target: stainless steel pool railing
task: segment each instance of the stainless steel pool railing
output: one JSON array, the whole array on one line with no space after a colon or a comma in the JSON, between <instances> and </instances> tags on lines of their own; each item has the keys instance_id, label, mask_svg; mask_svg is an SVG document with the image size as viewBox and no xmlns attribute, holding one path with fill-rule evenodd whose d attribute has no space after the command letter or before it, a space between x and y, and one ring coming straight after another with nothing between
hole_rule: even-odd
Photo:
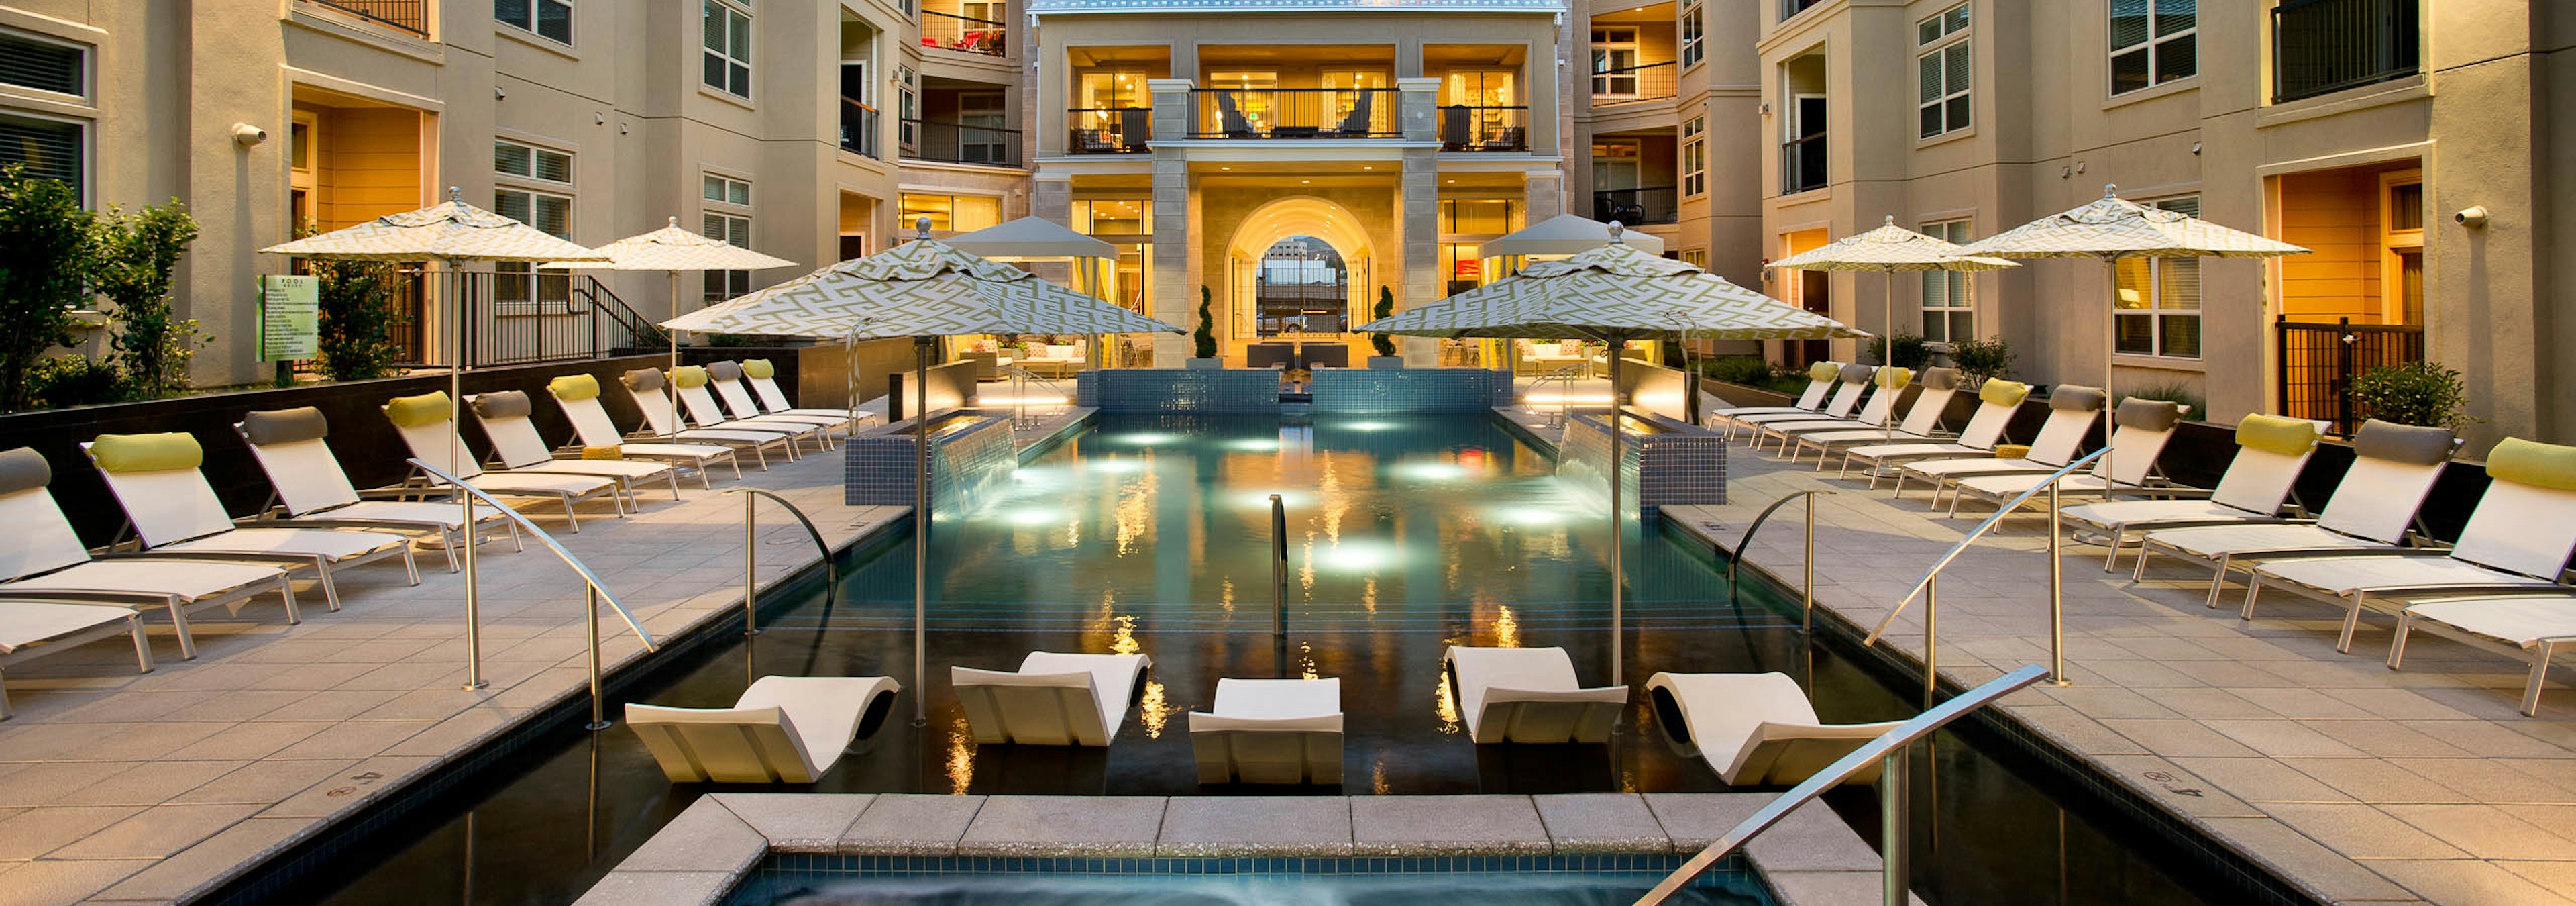
<instances>
[{"instance_id":1,"label":"stainless steel pool railing","mask_svg":"<svg viewBox=\"0 0 2576 906\"><path fill-rule=\"evenodd\" d=\"M1793 500L1805 499L1803 575L1801 588L1802 630L1811 632L1814 603L1815 541L1815 496L1833 494L1831 490L1809 489L1790 493L1773 502L1757 515L1740 538L1733 555L1728 558L1726 573L1731 601L1738 590L1738 569L1758 531L1774 513Z\"/></svg>"},{"instance_id":2,"label":"stainless steel pool railing","mask_svg":"<svg viewBox=\"0 0 2576 906\"><path fill-rule=\"evenodd\" d=\"M612 725L604 717L604 683L599 621L600 604L604 600L636 635L648 652L658 650L659 643L606 588L604 582L552 535L485 492L415 457L406 461L432 479L457 489L461 493L463 525L476 525L475 502L480 499L532 535L582 578L586 587L587 662L591 720L586 729L597 731ZM466 593L467 691L484 688L480 667L479 589L472 534L462 549Z\"/></svg>"},{"instance_id":3,"label":"stainless steel pool railing","mask_svg":"<svg viewBox=\"0 0 2576 906\"><path fill-rule=\"evenodd\" d=\"M1556 412L1550 415L1546 427L1562 429L1570 419L1576 381L1583 377L1588 366L1578 365L1564 367L1538 375L1530 387L1530 396L1535 397L1541 389L1552 383L1559 386L1559 404Z\"/></svg>"},{"instance_id":4,"label":"stainless steel pool railing","mask_svg":"<svg viewBox=\"0 0 2576 906\"><path fill-rule=\"evenodd\" d=\"M1289 568L1286 521L1282 494L1268 494L1271 513L1273 584L1273 622L1275 657L1279 678L1284 679L1289 675L1287 655L1285 597Z\"/></svg>"},{"instance_id":5,"label":"stainless steel pool railing","mask_svg":"<svg viewBox=\"0 0 2576 906\"><path fill-rule=\"evenodd\" d=\"M2039 665L2026 665L1929 709L1867 743L1778 796L1711 843L1634 902L1634 906L1656 906L1763 831L1876 761L1882 768L1878 785L1881 809L1882 892L1884 906L1906 906L1910 901L1909 831L1910 811L1907 753L1909 744L2009 693L2031 685L2048 674Z\"/></svg>"},{"instance_id":6,"label":"stainless steel pool railing","mask_svg":"<svg viewBox=\"0 0 2576 906\"><path fill-rule=\"evenodd\" d=\"M2043 492L2047 493L2049 598L2051 637L2051 661L2048 675L2054 685L2066 686L2063 652L2064 632L2062 533L2059 486L2063 479L2104 457L2111 449L2107 446L2080 457L2046 476L2041 483L2004 502L1995 513L1954 544L1863 640L1864 645L1875 644L1916 596L1925 601L1923 639L1924 707L1930 707L1937 694L1937 579L1968 548L2026 502Z\"/></svg>"},{"instance_id":7,"label":"stainless steel pool railing","mask_svg":"<svg viewBox=\"0 0 2576 906\"><path fill-rule=\"evenodd\" d=\"M785 507L802 526L817 548L826 571L829 599L836 601L839 575L830 547L816 527L801 509L780 495L764 489L736 487L728 489L723 493L743 495L745 501L744 520L744 635L758 635L756 571L758 543L757 539L756 514L758 498L766 497Z\"/></svg>"}]
</instances>

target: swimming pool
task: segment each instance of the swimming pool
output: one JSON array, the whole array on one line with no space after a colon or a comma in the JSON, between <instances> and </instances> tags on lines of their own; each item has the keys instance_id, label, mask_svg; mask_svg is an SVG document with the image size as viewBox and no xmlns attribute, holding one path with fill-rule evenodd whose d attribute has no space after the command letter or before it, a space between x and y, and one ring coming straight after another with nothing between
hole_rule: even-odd
<instances>
[{"instance_id":1,"label":"swimming pool","mask_svg":"<svg viewBox=\"0 0 2576 906\"><path fill-rule=\"evenodd\" d=\"M746 878L720 906L900 906L930 903L952 906L1075 906L1115 903L1125 906L1533 906L1608 906L1632 902L1681 863L1678 855L1645 856L1384 858L1376 859L1020 859L1016 858L786 857L795 866L765 865ZM1665 901L1673 906L1771 906L1773 901L1740 861L1729 861Z\"/></svg>"},{"instance_id":2,"label":"swimming pool","mask_svg":"<svg viewBox=\"0 0 2576 906\"><path fill-rule=\"evenodd\" d=\"M1176 795L1235 792L1196 784L1182 719L1224 676L1335 675L1343 681L1348 783L1335 793L1722 792L1713 770L1667 746L1642 700L1609 746L1478 746L1468 742L1443 689L1437 655L1445 644L1565 646L1586 682L1602 682L1608 659L1606 541L1599 497L1556 477L1552 461L1482 415L1428 418L1103 418L1036 460L974 510L944 514L933 529L930 664L1010 668L1028 650L1148 652L1156 661L1142 704L1107 750L974 745L941 673L932 673L927 727L895 723L807 791ZM671 785L624 727L593 735L562 725L429 810L402 820L367 857L322 866L275 902L567 903L704 792L749 787ZM2202 903L2134 842L2105 835L2086 815L2069 813L2027 774L1947 734L1916 767L1915 882L1935 906L2014 901L2167 904ZM1824 720L1856 723L1911 715L1906 700L1804 636L1763 588L1734 599L1708 550L1649 529L1628 544L1628 683L1660 671L1783 671L1808 683ZM836 601L816 593L766 608L763 634L682 657L621 698L681 706L725 706L757 675L889 675L911 682L911 541L905 537L859 552ZM1268 493L1288 501L1292 564L1285 659L1271 636ZM1867 790L1843 790L1827 798L1866 837L1874 836L1876 807Z\"/></svg>"}]
</instances>

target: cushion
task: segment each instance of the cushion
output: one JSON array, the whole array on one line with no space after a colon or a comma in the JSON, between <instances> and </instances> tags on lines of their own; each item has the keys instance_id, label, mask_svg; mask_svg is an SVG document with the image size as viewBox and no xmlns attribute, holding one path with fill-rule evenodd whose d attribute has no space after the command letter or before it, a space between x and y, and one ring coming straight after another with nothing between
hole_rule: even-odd
<instances>
[{"instance_id":1,"label":"cushion","mask_svg":"<svg viewBox=\"0 0 2576 906\"><path fill-rule=\"evenodd\" d=\"M775 365L768 359L749 359L741 362L742 373L746 376L753 379L769 379L774 377L776 372ZM983 351L991 352L989 348Z\"/></svg>"},{"instance_id":2,"label":"cushion","mask_svg":"<svg viewBox=\"0 0 2576 906\"><path fill-rule=\"evenodd\" d=\"M584 460L601 460L614 461L623 459L622 445L613 444L602 446L586 446L582 449L580 458Z\"/></svg>"},{"instance_id":3,"label":"cushion","mask_svg":"<svg viewBox=\"0 0 2576 906\"><path fill-rule=\"evenodd\" d=\"M620 379L623 384L632 391L639 393L648 393L661 390L664 385L663 375L655 369L648 368L625 372Z\"/></svg>"},{"instance_id":4,"label":"cushion","mask_svg":"<svg viewBox=\"0 0 2576 906\"><path fill-rule=\"evenodd\" d=\"M249 442L260 446L322 438L327 433L327 423L319 408L309 406L295 409L271 411L253 411L244 416L241 427Z\"/></svg>"},{"instance_id":5,"label":"cushion","mask_svg":"<svg viewBox=\"0 0 2576 906\"><path fill-rule=\"evenodd\" d=\"M672 373L671 379L680 389L686 389L704 386L709 382L709 372L703 366L682 366Z\"/></svg>"},{"instance_id":6,"label":"cushion","mask_svg":"<svg viewBox=\"0 0 2576 906\"><path fill-rule=\"evenodd\" d=\"M1955 368L1933 367L1926 370L1922 375L1924 387L1929 390L1954 390L1958 388L1961 375Z\"/></svg>"},{"instance_id":7,"label":"cushion","mask_svg":"<svg viewBox=\"0 0 2576 906\"><path fill-rule=\"evenodd\" d=\"M50 467L43 456L30 448L20 447L0 452L0 496L46 487L50 479Z\"/></svg>"},{"instance_id":8,"label":"cushion","mask_svg":"<svg viewBox=\"0 0 2576 906\"><path fill-rule=\"evenodd\" d=\"M1559 345L1554 343L1532 343L1530 349L1530 355L1534 357L1550 358L1559 357Z\"/></svg>"},{"instance_id":9,"label":"cushion","mask_svg":"<svg viewBox=\"0 0 2576 906\"><path fill-rule=\"evenodd\" d=\"M2098 411L2104 407L2107 401L2107 395L2100 389L2075 385L2060 385L2052 393L2049 403L2052 409L2068 411Z\"/></svg>"},{"instance_id":10,"label":"cushion","mask_svg":"<svg viewBox=\"0 0 2576 906\"><path fill-rule=\"evenodd\" d=\"M743 373L741 366L735 362L727 361L718 361L705 366L708 375L712 380L730 382L739 380Z\"/></svg>"},{"instance_id":11,"label":"cushion","mask_svg":"<svg viewBox=\"0 0 2576 906\"><path fill-rule=\"evenodd\" d=\"M2559 490L2576 490L2576 446L2555 445L2508 437L2491 450L2487 459L2487 471L2491 478L2522 485Z\"/></svg>"},{"instance_id":12,"label":"cushion","mask_svg":"<svg viewBox=\"0 0 2576 906\"><path fill-rule=\"evenodd\" d=\"M2454 433L2445 428L2403 425L2372 419L2366 421L2353 437L2352 445L2357 456L2415 465L2433 465L2447 460L2454 449Z\"/></svg>"},{"instance_id":13,"label":"cushion","mask_svg":"<svg viewBox=\"0 0 2576 906\"><path fill-rule=\"evenodd\" d=\"M2151 431L2171 431L2181 418L2183 410L2178 403L2129 397L2122 400L2116 412L2116 422L2120 427Z\"/></svg>"},{"instance_id":14,"label":"cushion","mask_svg":"<svg viewBox=\"0 0 2576 906\"><path fill-rule=\"evenodd\" d=\"M1819 361L1811 365L1807 372L1812 381L1829 381L1837 379L1841 370L1841 366L1833 362Z\"/></svg>"},{"instance_id":15,"label":"cushion","mask_svg":"<svg viewBox=\"0 0 2576 906\"><path fill-rule=\"evenodd\" d=\"M529 398L523 391L493 391L477 395L471 403L479 417L490 420L498 420L527 417L534 411Z\"/></svg>"},{"instance_id":16,"label":"cushion","mask_svg":"<svg viewBox=\"0 0 2576 906\"><path fill-rule=\"evenodd\" d=\"M389 401L384 409L390 421L401 427L416 427L434 424L448 420L452 416L450 399L444 391L435 391L428 394L406 397L399 397Z\"/></svg>"},{"instance_id":17,"label":"cushion","mask_svg":"<svg viewBox=\"0 0 2576 906\"><path fill-rule=\"evenodd\" d=\"M568 401L576 401L595 398L600 394L601 388L597 379L590 374L575 374L557 377L548 382L548 390L557 398Z\"/></svg>"},{"instance_id":18,"label":"cushion","mask_svg":"<svg viewBox=\"0 0 2576 906\"><path fill-rule=\"evenodd\" d=\"M1880 386L1891 389L1901 389L1909 385L1913 377L1913 372L1909 369L1896 367L1878 369L1877 382Z\"/></svg>"},{"instance_id":19,"label":"cushion","mask_svg":"<svg viewBox=\"0 0 2576 906\"><path fill-rule=\"evenodd\" d=\"M1978 395L1981 402L2002 406L2017 406L2025 399L2030 389L2028 384L1996 378L1987 380L1980 388Z\"/></svg>"},{"instance_id":20,"label":"cushion","mask_svg":"<svg viewBox=\"0 0 2576 906\"><path fill-rule=\"evenodd\" d=\"M2317 444L2320 434L2316 423L2305 420L2258 414L2251 414L2241 420L2236 433L2236 441L2239 446L2294 457L2308 454Z\"/></svg>"},{"instance_id":21,"label":"cushion","mask_svg":"<svg viewBox=\"0 0 2576 906\"><path fill-rule=\"evenodd\" d=\"M1853 384L1865 384L1876 369L1872 366L1853 363L1841 367L1839 374L1839 380L1844 383Z\"/></svg>"},{"instance_id":22,"label":"cushion","mask_svg":"<svg viewBox=\"0 0 2576 906\"><path fill-rule=\"evenodd\" d=\"M183 432L145 434L100 434L91 442L90 453L101 470L112 473L133 473L197 468L203 461L202 448L192 436Z\"/></svg>"}]
</instances>

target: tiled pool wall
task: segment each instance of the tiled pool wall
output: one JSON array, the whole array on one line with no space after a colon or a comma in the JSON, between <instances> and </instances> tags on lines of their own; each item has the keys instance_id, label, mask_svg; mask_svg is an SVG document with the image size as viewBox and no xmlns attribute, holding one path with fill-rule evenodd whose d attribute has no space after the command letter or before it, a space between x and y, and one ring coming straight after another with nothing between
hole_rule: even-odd
<instances>
[{"instance_id":1,"label":"tiled pool wall","mask_svg":"<svg viewBox=\"0 0 2576 906\"><path fill-rule=\"evenodd\" d=\"M1527 856L1316 857L1196 857L1142 858L924 856L771 853L721 901L719 906L769 906L821 886L867 878L892 879L944 875L1017 875L1043 878L1196 877L1371 877L1568 874L1650 886L1678 869L1688 857L1666 853ZM1686 886L1693 889L1721 891L1744 900L1766 904L1779 902L1739 852L1725 857Z\"/></svg>"},{"instance_id":2,"label":"tiled pool wall","mask_svg":"<svg viewBox=\"0 0 2576 906\"><path fill-rule=\"evenodd\" d=\"M1661 416L1631 416L1645 418L1665 430L1661 433L1628 436L1623 458L1630 468L1623 471L1622 498L1634 501L1642 518L1656 518L1661 507L1683 505L1719 505L1726 502L1726 445L1721 434ZM1569 418L1558 446L1561 472L1570 469L1595 480L1607 469L1608 439L1604 414L1578 413Z\"/></svg>"},{"instance_id":3,"label":"tiled pool wall","mask_svg":"<svg viewBox=\"0 0 2576 906\"><path fill-rule=\"evenodd\" d=\"M1514 389L1510 371L1463 368L1431 369L1320 369L1311 373L1312 411L1319 414L1402 414L1482 412L1512 403Z\"/></svg>"},{"instance_id":4,"label":"tiled pool wall","mask_svg":"<svg viewBox=\"0 0 2576 906\"><path fill-rule=\"evenodd\" d=\"M972 507L988 487L1007 478L1017 466L1018 456L1008 418L967 416L975 421L966 429L932 435L930 490L933 512L961 512ZM914 502L915 440L906 423L851 438L845 446L845 503L852 506L875 505L909 506Z\"/></svg>"},{"instance_id":5,"label":"tiled pool wall","mask_svg":"<svg viewBox=\"0 0 2576 906\"><path fill-rule=\"evenodd\" d=\"M1114 369L1082 371L1076 377L1076 405L1095 408L1104 413L1274 414L1280 411L1280 379L1278 371L1237 369L1180 370L1176 369Z\"/></svg>"}]
</instances>

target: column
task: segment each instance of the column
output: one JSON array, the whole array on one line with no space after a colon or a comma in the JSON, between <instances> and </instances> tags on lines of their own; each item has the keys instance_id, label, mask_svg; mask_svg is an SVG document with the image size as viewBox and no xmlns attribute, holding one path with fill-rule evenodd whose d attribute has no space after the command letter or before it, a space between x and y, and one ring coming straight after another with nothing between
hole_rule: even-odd
<instances>
[{"instance_id":1,"label":"column","mask_svg":"<svg viewBox=\"0 0 2576 906\"><path fill-rule=\"evenodd\" d=\"M1196 330L1197 287L1189 285L1190 260L1189 185L1188 163L1184 150L1159 141L1153 148L1151 201L1154 221L1150 274L1147 289L1153 317L1188 330ZM1147 84L1153 106L1153 135L1158 138L1175 139L1188 136L1192 110L1191 80L1183 79L1148 79ZM1158 334L1153 336L1155 368L1179 368L1194 351L1190 335Z\"/></svg>"},{"instance_id":2,"label":"column","mask_svg":"<svg viewBox=\"0 0 2576 906\"><path fill-rule=\"evenodd\" d=\"M1406 144L1398 190L1399 229L1403 275L1397 289L1397 311L1433 301L1441 296L1438 237L1439 181L1436 97L1438 78L1397 78L1402 97L1401 124ZM1436 340L1426 337L1399 337L1398 344L1407 367L1436 367L1438 359Z\"/></svg>"},{"instance_id":3,"label":"column","mask_svg":"<svg viewBox=\"0 0 2576 906\"><path fill-rule=\"evenodd\" d=\"M1562 170L1534 170L1523 174L1525 181L1525 202L1524 225L1535 224L1566 212L1564 180Z\"/></svg>"}]
</instances>

